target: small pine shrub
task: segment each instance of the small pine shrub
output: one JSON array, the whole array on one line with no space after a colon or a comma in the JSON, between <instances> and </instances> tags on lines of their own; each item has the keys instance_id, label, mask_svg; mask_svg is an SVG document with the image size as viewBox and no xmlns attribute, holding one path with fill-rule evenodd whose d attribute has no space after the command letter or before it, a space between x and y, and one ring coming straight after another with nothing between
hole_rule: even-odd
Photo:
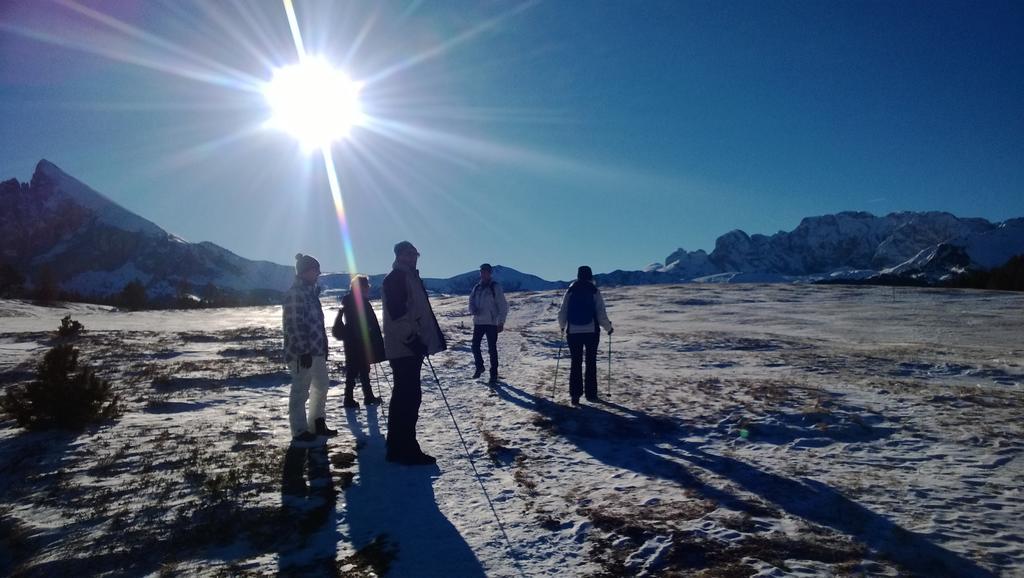
<instances>
[{"instance_id":1,"label":"small pine shrub","mask_svg":"<svg viewBox=\"0 0 1024 578\"><path fill-rule=\"evenodd\" d=\"M59 327L57 332L59 337L71 339L79 337L84 332L85 328L83 324L76 320L73 320L70 314L63 317L61 321L61 326Z\"/></svg>"},{"instance_id":2,"label":"small pine shrub","mask_svg":"<svg viewBox=\"0 0 1024 578\"><path fill-rule=\"evenodd\" d=\"M110 383L96 376L89 367L78 367L78 351L69 344L60 344L48 351L38 367L37 379L25 386L10 386L0 403L4 411L16 420L20 426L30 429L49 429L53 428L80 430L88 424L115 417L119 412L117 396L112 393Z\"/></svg>"}]
</instances>

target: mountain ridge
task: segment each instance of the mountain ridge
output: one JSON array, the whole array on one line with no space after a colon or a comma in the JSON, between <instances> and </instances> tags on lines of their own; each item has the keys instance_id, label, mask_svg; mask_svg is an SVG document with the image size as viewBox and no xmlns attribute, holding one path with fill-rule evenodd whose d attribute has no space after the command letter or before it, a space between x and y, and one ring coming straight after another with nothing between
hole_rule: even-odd
<instances>
[{"instance_id":1,"label":"mountain ridge","mask_svg":"<svg viewBox=\"0 0 1024 578\"><path fill-rule=\"evenodd\" d=\"M42 158L28 184L12 179L0 183L0 247L0 264L31 272L31 284L38 284L42 271L49 270L62 290L83 296L113 296L132 280L139 280L151 296L231 292L273 301L294 281L293 267L247 259L209 241L190 243L116 203ZM961 218L945 211L895 212L880 217L864 211L848 211L804 218L795 229L767 235L735 229L718 237L713 251L676 249L660 262L639 270L620 270L594 275L605 286L687 282L810 282L824 280L891 278L937 283L967 271L991 269L1024 252L1024 217L993 223L981 218ZM533 291L564 288L567 281L550 281L501 265L495 267L495 276L508 291ZM439 293L468 293L477 281L477 271L473 270L447 278L424 278L426 289ZM350 276L346 273L325 274L322 282L329 291L346 290ZM384 274L370 275L371 282L378 286Z\"/></svg>"}]
</instances>

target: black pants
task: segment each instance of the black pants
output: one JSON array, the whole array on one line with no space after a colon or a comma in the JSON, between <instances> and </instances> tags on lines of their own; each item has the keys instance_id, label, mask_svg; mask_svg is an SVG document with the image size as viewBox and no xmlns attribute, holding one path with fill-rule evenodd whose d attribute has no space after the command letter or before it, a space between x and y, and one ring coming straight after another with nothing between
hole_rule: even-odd
<instances>
[{"instance_id":1,"label":"black pants","mask_svg":"<svg viewBox=\"0 0 1024 578\"><path fill-rule=\"evenodd\" d=\"M363 394L364 400L373 397L373 393L370 380L370 365L366 360L366 356L361 353L354 352L350 355L346 350L346 370L345 399L352 398L355 385L357 379L360 381Z\"/></svg>"},{"instance_id":2,"label":"black pants","mask_svg":"<svg viewBox=\"0 0 1024 578\"><path fill-rule=\"evenodd\" d=\"M567 339L571 360L569 381L570 385L570 395L573 399L577 399L585 392L586 397L597 397L597 389L596 360L600 338L599 330L592 333L569 333ZM584 349L585 355L586 370L584 381L583 371Z\"/></svg>"},{"instance_id":3,"label":"black pants","mask_svg":"<svg viewBox=\"0 0 1024 578\"><path fill-rule=\"evenodd\" d=\"M387 442L387 455L392 458L399 458L418 455L421 451L417 441L415 430L422 396L421 385L421 370L424 358L419 356L408 356L389 361L394 376L394 387L389 405Z\"/></svg>"},{"instance_id":4,"label":"black pants","mask_svg":"<svg viewBox=\"0 0 1024 578\"><path fill-rule=\"evenodd\" d=\"M497 338L498 334L496 325L474 325L474 330L472 342L472 348L476 369L482 371L484 367L484 362L481 350L481 343L484 336L486 335L488 343L488 350L490 366L490 377L496 378L498 374Z\"/></svg>"}]
</instances>

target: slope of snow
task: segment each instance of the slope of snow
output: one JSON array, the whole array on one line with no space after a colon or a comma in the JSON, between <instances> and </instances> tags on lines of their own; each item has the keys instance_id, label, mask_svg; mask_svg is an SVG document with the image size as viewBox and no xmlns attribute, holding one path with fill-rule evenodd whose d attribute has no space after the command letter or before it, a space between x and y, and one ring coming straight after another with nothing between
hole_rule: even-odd
<instances>
[{"instance_id":1,"label":"slope of snow","mask_svg":"<svg viewBox=\"0 0 1024 578\"><path fill-rule=\"evenodd\" d=\"M567 405L567 363L555 320L561 291L512 294L509 320L500 338L501 383L494 390L471 378L470 327L463 296L432 300L451 347L431 359L480 477L471 468L430 368L425 366L418 439L438 459L437 468L404 468L383 461L387 406L343 412L340 386L330 389L328 422L343 433L321 449L289 455L286 410L289 386L280 355L279 307L176 312L121 313L99 308L72 309L88 330L78 344L82 359L114 382L126 406L122 418L78 435L21 432L11 421L0 422L0 525L8 531L10 559L0 561L0 573L35 575L253 574L430 576L729 575L1014 576L1024 566L1022 400L1024 383L1024 336L1018 327L1024 296L995 292L829 286L687 284L604 290L616 334L602 337L598 373L601 402L571 410ZM30 379L32 363L51 342L49 333L67 311L0 300L0 368L6 385ZM308 496L283 495L283 461L297 455ZM373 387L390 398L390 369L378 365ZM331 374L340 380L341 345L331 341ZM329 323L337 304L325 300Z\"/></svg>"}]
</instances>

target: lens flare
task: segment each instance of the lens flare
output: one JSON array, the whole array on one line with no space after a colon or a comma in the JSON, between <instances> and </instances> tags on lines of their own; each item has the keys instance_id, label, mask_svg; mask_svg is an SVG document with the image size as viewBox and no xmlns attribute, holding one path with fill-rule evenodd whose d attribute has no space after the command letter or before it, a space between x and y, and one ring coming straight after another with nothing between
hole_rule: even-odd
<instances>
[{"instance_id":1,"label":"lens flare","mask_svg":"<svg viewBox=\"0 0 1024 578\"><path fill-rule=\"evenodd\" d=\"M276 70L270 82L265 86L263 93L273 112L269 126L288 132L301 142L308 149L320 148L348 136L353 126L361 124L364 120L360 104L359 95L362 85L353 81L343 72L334 68L323 59L308 57L296 64Z\"/></svg>"}]
</instances>

